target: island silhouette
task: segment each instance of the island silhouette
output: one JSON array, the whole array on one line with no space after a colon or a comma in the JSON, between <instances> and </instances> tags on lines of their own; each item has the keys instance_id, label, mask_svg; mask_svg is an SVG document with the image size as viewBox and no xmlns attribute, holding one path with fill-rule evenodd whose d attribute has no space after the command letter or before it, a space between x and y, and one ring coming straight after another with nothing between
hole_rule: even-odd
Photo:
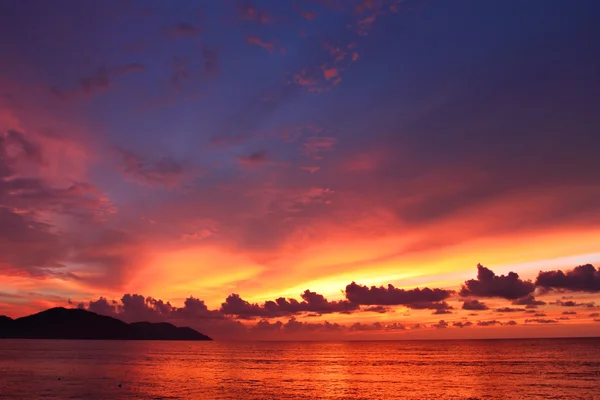
<instances>
[{"instance_id":1,"label":"island silhouette","mask_svg":"<svg viewBox=\"0 0 600 400\"><path fill-rule=\"evenodd\" d=\"M177 327L169 323L158 323L142 322L126 323L120 320L107 316L100 315L93 312L81 309L69 309L61 307L57 307L31 315L15 319L0 315L0 338L25 339L57 339L80 340L152 340L209 341L213 339L189 327Z\"/></svg>"}]
</instances>

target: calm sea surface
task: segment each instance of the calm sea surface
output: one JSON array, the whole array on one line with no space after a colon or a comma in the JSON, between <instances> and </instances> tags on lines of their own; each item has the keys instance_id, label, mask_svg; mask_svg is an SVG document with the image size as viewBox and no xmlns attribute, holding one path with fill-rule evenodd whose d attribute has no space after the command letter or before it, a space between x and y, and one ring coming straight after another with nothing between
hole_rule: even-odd
<instances>
[{"instance_id":1,"label":"calm sea surface","mask_svg":"<svg viewBox=\"0 0 600 400\"><path fill-rule=\"evenodd\" d=\"M241 342L136 342L0 340L0 398L5 399L248 399L485 399L600 399L600 340L596 339L385 342Z\"/></svg>"}]
</instances>

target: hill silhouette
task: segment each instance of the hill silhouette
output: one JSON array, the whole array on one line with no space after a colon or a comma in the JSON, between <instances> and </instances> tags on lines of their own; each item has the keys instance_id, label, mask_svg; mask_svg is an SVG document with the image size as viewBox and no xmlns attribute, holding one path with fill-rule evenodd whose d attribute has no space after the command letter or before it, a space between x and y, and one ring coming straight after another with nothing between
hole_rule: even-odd
<instances>
[{"instance_id":1,"label":"hill silhouette","mask_svg":"<svg viewBox=\"0 0 600 400\"><path fill-rule=\"evenodd\" d=\"M93 340L187 340L191 341L212 340L211 338L188 327L177 327L169 323L161 323L139 322L129 324L117 319L81 309L68 309L61 307L57 307L35 314L15 319L0 315L0 338L39 339L70 339Z\"/></svg>"}]
</instances>

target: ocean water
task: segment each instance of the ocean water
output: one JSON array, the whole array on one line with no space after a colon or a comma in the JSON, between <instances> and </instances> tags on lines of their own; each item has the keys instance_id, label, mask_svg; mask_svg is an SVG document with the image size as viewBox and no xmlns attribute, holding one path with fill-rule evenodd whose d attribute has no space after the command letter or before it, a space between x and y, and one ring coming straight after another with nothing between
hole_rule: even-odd
<instances>
[{"instance_id":1,"label":"ocean water","mask_svg":"<svg viewBox=\"0 0 600 400\"><path fill-rule=\"evenodd\" d=\"M172 342L0 340L0 399L301 399L600 399L600 339L544 339L536 340L441 341L328 342Z\"/></svg>"}]
</instances>

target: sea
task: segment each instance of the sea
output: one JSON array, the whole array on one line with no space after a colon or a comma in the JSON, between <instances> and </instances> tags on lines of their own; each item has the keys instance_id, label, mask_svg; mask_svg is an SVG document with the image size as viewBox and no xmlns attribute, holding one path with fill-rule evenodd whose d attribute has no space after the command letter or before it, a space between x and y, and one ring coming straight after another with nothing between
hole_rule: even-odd
<instances>
[{"instance_id":1,"label":"sea","mask_svg":"<svg viewBox=\"0 0 600 400\"><path fill-rule=\"evenodd\" d=\"M294 399L600 399L600 339L528 339L524 340L300 342L217 342L98 341L24 340L0 340L0 399Z\"/></svg>"}]
</instances>

